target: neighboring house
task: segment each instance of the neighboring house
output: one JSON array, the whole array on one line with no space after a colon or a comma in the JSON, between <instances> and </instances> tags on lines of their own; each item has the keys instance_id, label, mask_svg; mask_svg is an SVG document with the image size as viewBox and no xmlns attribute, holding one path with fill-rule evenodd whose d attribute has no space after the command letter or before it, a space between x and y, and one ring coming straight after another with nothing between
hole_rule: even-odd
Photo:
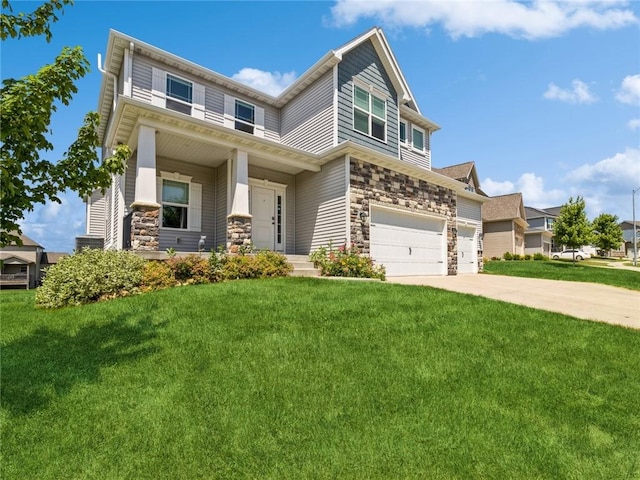
<instances>
[{"instance_id":1,"label":"neighboring house","mask_svg":"<svg viewBox=\"0 0 640 480\"><path fill-rule=\"evenodd\" d=\"M555 244L553 234L553 224L558 215L554 215L545 210L525 206L526 221L530 225L525 232L525 254L531 254L540 253L546 256L550 256L551 252L557 250Z\"/></svg>"},{"instance_id":2,"label":"neighboring house","mask_svg":"<svg viewBox=\"0 0 640 480\"><path fill-rule=\"evenodd\" d=\"M483 245L484 255L489 258L500 258L507 252L521 255L525 254L524 242L525 238L525 232L528 227L525 210L521 193L515 193L488 198L490 200L483 204L482 211L484 240Z\"/></svg>"},{"instance_id":3,"label":"neighboring house","mask_svg":"<svg viewBox=\"0 0 640 480\"><path fill-rule=\"evenodd\" d=\"M634 234L633 221L628 220L620 223L619 225L621 229L623 234L624 244L621 248L621 253L628 258L633 259L634 257L634 253L633 236ZM640 221L636 221L636 234L640 240ZM636 252L640 258L640 246L638 243L636 246ZM616 251L612 251L612 255L615 255Z\"/></svg>"},{"instance_id":4,"label":"neighboring house","mask_svg":"<svg viewBox=\"0 0 640 480\"><path fill-rule=\"evenodd\" d=\"M457 243L458 273L476 273L483 269L483 251L482 240L483 236L482 223L482 202L469 198L459 196L457 203ZM483 195L474 162L464 163L441 168L433 168L434 171L464 183L466 191L477 192Z\"/></svg>"},{"instance_id":5,"label":"neighboring house","mask_svg":"<svg viewBox=\"0 0 640 480\"><path fill-rule=\"evenodd\" d=\"M124 175L116 177L104 196L97 193L87 199L87 232L92 242L102 241L104 248L126 248L155 257L168 248L197 252L199 239L204 236L206 251L221 246L231 251L250 243L257 248L306 255L323 245L353 244L387 268L387 275L442 275L458 273L457 205L467 200L481 203L487 199L467 189L467 185L432 170L430 140L439 126L422 114L381 29L374 28L337 49L328 52L276 98L121 33L110 31L99 101L101 120L99 134L104 156L118 143L127 143L134 152Z\"/></svg>"},{"instance_id":6,"label":"neighboring house","mask_svg":"<svg viewBox=\"0 0 640 480\"><path fill-rule=\"evenodd\" d=\"M0 281L0 287L17 286L23 287L28 289L36 287L40 283L43 272L48 266L57 262L64 253L47 253L42 246L25 235L20 235L22 242L21 246L14 243L10 245L0 249L0 262L1 266Z\"/></svg>"}]
</instances>

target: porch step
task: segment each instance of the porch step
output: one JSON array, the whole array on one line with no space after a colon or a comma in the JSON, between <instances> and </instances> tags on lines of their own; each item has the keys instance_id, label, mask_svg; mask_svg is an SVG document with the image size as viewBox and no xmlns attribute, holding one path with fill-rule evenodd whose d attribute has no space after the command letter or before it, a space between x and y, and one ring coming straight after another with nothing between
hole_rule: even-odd
<instances>
[{"instance_id":1,"label":"porch step","mask_svg":"<svg viewBox=\"0 0 640 480\"><path fill-rule=\"evenodd\" d=\"M289 263L293 266L293 270L289 276L306 277L320 277L320 270L313 267L313 263L309 261L308 256L300 255L287 255L287 259Z\"/></svg>"}]
</instances>

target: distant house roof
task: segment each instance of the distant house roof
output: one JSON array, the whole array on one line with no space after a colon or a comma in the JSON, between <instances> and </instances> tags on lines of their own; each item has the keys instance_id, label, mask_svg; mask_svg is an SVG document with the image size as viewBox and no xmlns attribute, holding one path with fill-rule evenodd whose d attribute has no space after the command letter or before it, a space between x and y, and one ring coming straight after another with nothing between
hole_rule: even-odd
<instances>
[{"instance_id":1,"label":"distant house roof","mask_svg":"<svg viewBox=\"0 0 640 480\"><path fill-rule=\"evenodd\" d=\"M631 220L624 220L626 221L622 221L619 225L622 230L633 230L633 221ZM636 230L640 230L640 221L636 221Z\"/></svg>"},{"instance_id":2,"label":"distant house roof","mask_svg":"<svg viewBox=\"0 0 640 480\"><path fill-rule=\"evenodd\" d=\"M454 179L473 187L476 192L482 195L487 196L480 188L480 183L475 166L475 162L472 161L440 168L432 168L433 171Z\"/></svg>"},{"instance_id":3,"label":"distant house roof","mask_svg":"<svg viewBox=\"0 0 640 480\"><path fill-rule=\"evenodd\" d=\"M48 264L50 265L58 263L62 258L69 255L68 253L60 252L44 252L41 262L43 264Z\"/></svg>"},{"instance_id":4,"label":"distant house roof","mask_svg":"<svg viewBox=\"0 0 640 480\"><path fill-rule=\"evenodd\" d=\"M546 207L543 209L542 210L546 212L550 215L556 217L558 217L560 214L560 210L564 207L562 206L558 206L554 207Z\"/></svg>"},{"instance_id":5,"label":"distant house roof","mask_svg":"<svg viewBox=\"0 0 640 480\"><path fill-rule=\"evenodd\" d=\"M544 210L533 207L524 206L525 210L526 218L528 219L548 217L554 217L557 215L554 215Z\"/></svg>"},{"instance_id":6,"label":"distant house roof","mask_svg":"<svg viewBox=\"0 0 640 480\"><path fill-rule=\"evenodd\" d=\"M490 197L489 201L483 205L482 214L483 221L489 222L494 221L509 220L520 219L524 221L526 220L521 192L493 197Z\"/></svg>"},{"instance_id":7,"label":"distant house roof","mask_svg":"<svg viewBox=\"0 0 640 480\"><path fill-rule=\"evenodd\" d=\"M42 249L42 246L30 238L23 234L18 235L18 234L17 233L17 231L11 231L10 234L13 235L17 235L20 236L19 237L22 241L22 246L41 247ZM11 245L18 245L14 242L12 242Z\"/></svg>"}]
</instances>

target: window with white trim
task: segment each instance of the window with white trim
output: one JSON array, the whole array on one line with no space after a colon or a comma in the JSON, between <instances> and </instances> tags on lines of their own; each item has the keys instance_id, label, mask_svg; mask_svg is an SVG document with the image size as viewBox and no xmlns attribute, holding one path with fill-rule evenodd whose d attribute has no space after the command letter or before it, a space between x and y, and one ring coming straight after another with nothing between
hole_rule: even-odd
<instances>
[{"instance_id":1,"label":"window with white trim","mask_svg":"<svg viewBox=\"0 0 640 480\"><path fill-rule=\"evenodd\" d=\"M372 93L357 85L354 85L353 96L353 128L357 131L370 136L382 141L386 141L386 100L383 98Z\"/></svg>"},{"instance_id":2,"label":"window with white trim","mask_svg":"<svg viewBox=\"0 0 640 480\"><path fill-rule=\"evenodd\" d=\"M406 122L402 121L400 121L399 128L399 137L400 141L403 145L407 143L407 126Z\"/></svg>"},{"instance_id":3,"label":"window with white trim","mask_svg":"<svg viewBox=\"0 0 640 480\"><path fill-rule=\"evenodd\" d=\"M161 228L200 232L201 228L202 204L202 185L191 182L191 177L182 175L175 173L161 172L161 177L157 177L157 195L158 201L161 205L161 222Z\"/></svg>"},{"instance_id":4,"label":"window with white trim","mask_svg":"<svg viewBox=\"0 0 640 480\"><path fill-rule=\"evenodd\" d=\"M166 108L190 115L191 115L193 99L193 83L168 73L166 75Z\"/></svg>"},{"instance_id":5,"label":"window with white trim","mask_svg":"<svg viewBox=\"0 0 640 480\"><path fill-rule=\"evenodd\" d=\"M241 100L237 99L235 101L235 129L246 132L247 133L254 134L255 124L255 106Z\"/></svg>"},{"instance_id":6,"label":"window with white trim","mask_svg":"<svg viewBox=\"0 0 640 480\"><path fill-rule=\"evenodd\" d=\"M421 152L425 152L425 131L422 129L414 125L412 128L412 146L414 150Z\"/></svg>"}]
</instances>

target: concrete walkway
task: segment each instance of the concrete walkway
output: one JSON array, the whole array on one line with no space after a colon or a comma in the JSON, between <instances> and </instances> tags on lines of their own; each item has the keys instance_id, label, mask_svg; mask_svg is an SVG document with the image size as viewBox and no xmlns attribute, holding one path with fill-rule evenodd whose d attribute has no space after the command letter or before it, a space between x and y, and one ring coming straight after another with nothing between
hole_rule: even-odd
<instances>
[{"instance_id":1,"label":"concrete walkway","mask_svg":"<svg viewBox=\"0 0 640 480\"><path fill-rule=\"evenodd\" d=\"M640 292L611 286L589 283L526 278L484 274L475 275L396 277L388 277L386 282L410 285L423 285L462 293L466 293L569 315L579 318L604 322L636 329L640 329Z\"/></svg>"}]
</instances>

